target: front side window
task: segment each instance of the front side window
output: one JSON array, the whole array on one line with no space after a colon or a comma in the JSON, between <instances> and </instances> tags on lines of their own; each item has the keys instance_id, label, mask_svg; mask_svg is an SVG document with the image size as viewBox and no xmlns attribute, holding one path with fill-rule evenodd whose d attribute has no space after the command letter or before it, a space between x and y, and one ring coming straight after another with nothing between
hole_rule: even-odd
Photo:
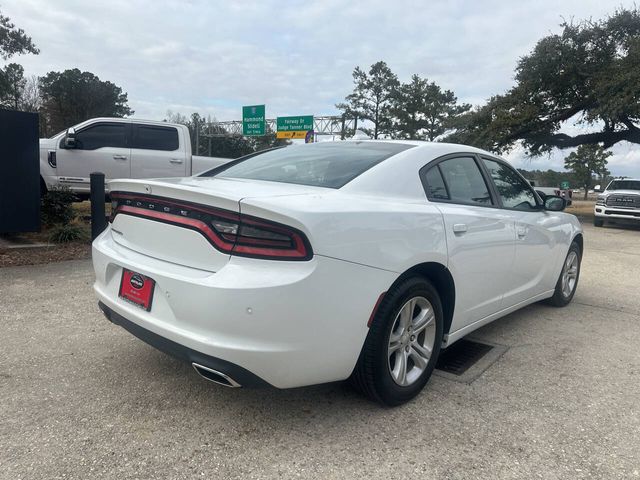
<instances>
[{"instance_id":1,"label":"front side window","mask_svg":"<svg viewBox=\"0 0 640 480\"><path fill-rule=\"evenodd\" d=\"M135 131L132 148L165 151L176 151L179 147L178 132L176 128L159 126L145 125L135 125Z\"/></svg>"},{"instance_id":2,"label":"front side window","mask_svg":"<svg viewBox=\"0 0 640 480\"><path fill-rule=\"evenodd\" d=\"M105 147L128 148L126 138L127 129L129 125L124 123L106 123L104 124L98 124L90 126L76 133L76 148L83 150L94 150Z\"/></svg>"},{"instance_id":3,"label":"front side window","mask_svg":"<svg viewBox=\"0 0 640 480\"><path fill-rule=\"evenodd\" d=\"M483 161L493 180L504 207L519 210L535 210L539 208L536 198L529 184L521 178L514 169L500 162L483 158Z\"/></svg>"},{"instance_id":4,"label":"front side window","mask_svg":"<svg viewBox=\"0 0 640 480\"><path fill-rule=\"evenodd\" d=\"M480 170L473 157L460 157L443 160L429 169L425 175L428 198L432 200L446 200L457 203L469 204L488 205L492 204L491 196Z\"/></svg>"}]
</instances>

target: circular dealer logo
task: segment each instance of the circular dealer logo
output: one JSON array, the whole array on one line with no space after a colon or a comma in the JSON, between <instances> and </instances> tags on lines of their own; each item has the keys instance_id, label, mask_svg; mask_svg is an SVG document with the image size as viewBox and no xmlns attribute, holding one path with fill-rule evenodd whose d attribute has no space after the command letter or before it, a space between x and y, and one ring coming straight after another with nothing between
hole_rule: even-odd
<instances>
[{"instance_id":1,"label":"circular dealer logo","mask_svg":"<svg viewBox=\"0 0 640 480\"><path fill-rule=\"evenodd\" d=\"M130 283L132 287L139 290L140 289L144 286L144 280L142 276L138 274L134 274L130 279Z\"/></svg>"}]
</instances>

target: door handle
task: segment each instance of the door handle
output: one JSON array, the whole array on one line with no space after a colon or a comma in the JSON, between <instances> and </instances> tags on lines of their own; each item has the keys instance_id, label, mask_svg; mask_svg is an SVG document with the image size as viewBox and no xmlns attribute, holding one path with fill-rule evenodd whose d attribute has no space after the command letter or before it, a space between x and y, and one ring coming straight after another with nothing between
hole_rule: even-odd
<instances>
[{"instance_id":1,"label":"door handle","mask_svg":"<svg viewBox=\"0 0 640 480\"><path fill-rule=\"evenodd\" d=\"M113 155L113 159L118 160L126 160L128 159L127 155Z\"/></svg>"},{"instance_id":2,"label":"door handle","mask_svg":"<svg viewBox=\"0 0 640 480\"><path fill-rule=\"evenodd\" d=\"M454 224L453 227L453 232L457 234L463 234L467 232L467 225L465 224Z\"/></svg>"},{"instance_id":3,"label":"door handle","mask_svg":"<svg viewBox=\"0 0 640 480\"><path fill-rule=\"evenodd\" d=\"M181 164L183 163L183 159L179 158L172 158L168 161L173 164Z\"/></svg>"}]
</instances>

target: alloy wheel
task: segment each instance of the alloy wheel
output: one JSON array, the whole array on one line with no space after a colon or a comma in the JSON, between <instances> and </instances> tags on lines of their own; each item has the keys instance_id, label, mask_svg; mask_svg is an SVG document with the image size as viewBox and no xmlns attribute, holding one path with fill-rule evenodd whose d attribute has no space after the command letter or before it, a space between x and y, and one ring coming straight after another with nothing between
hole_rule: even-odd
<instances>
[{"instance_id":1,"label":"alloy wheel","mask_svg":"<svg viewBox=\"0 0 640 480\"><path fill-rule=\"evenodd\" d=\"M425 297L417 296L408 300L402 307L394 320L389 338L387 351L389 372L395 383L401 386L409 386L416 382L426 369L434 347L436 332L435 314L431 304Z\"/></svg>"},{"instance_id":2,"label":"alloy wheel","mask_svg":"<svg viewBox=\"0 0 640 480\"><path fill-rule=\"evenodd\" d=\"M571 295L577 283L578 269L578 254L574 251L570 251L565 262L563 270L561 287L563 296L567 298Z\"/></svg>"}]
</instances>

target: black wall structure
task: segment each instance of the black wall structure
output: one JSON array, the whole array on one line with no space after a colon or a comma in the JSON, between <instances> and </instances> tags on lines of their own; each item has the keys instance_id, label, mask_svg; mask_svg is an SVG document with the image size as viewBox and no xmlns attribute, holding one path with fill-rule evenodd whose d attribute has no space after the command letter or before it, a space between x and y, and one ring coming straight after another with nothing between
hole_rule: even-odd
<instances>
[{"instance_id":1,"label":"black wall structure","mask_svg":"<svg viewBox=\"0 0 640 480\"><path fill-rule=\"evenodd\" d=\"M39 156L38 114L0 109L0 233L38 231L40 227L40 189Z\"/></svg>"}]
</instances>

